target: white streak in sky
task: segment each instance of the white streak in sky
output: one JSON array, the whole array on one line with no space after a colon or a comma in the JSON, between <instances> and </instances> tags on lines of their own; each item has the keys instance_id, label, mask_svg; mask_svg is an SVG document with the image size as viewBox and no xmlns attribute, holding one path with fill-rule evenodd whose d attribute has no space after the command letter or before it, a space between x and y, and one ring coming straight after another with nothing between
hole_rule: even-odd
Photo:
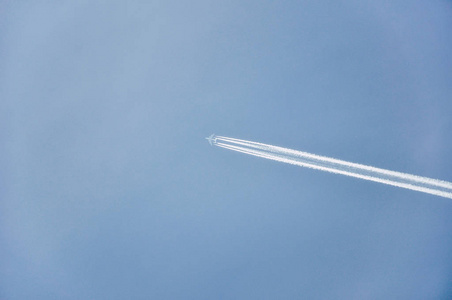
<instances>
[{"instance_id":1,"label":"white streak in sky","mask_svg":"<svg viewBox=\"0 0 452 300\"><path fill-rule=\"evenodd\" d=\"M363 179L377 182L427 193L452 199L452 183L424 177L358 164L290 149L249 141L220 136L214 136L212 145L264 158L295 165Z\"/></svg>"}]
</instances>

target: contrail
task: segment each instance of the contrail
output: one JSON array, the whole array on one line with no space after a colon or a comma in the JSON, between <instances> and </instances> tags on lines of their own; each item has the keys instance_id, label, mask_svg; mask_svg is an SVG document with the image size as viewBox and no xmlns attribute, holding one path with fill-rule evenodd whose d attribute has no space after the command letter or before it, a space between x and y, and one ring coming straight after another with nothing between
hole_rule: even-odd
<instances>
[{"instance_id":1,"label":"contrail","mask_svg":"<svg viewBox=\"0 0 452 300\"><path fill-rule=\"evenodd\" d=\"M424 177L398 172L383 169L345 161L281 147L249 141L220 136L211 135L208 139L212 145L272 160L315 169L377 182L427 193L452 199L452 183L448 182Z\"/></svg>"}]
</instances>

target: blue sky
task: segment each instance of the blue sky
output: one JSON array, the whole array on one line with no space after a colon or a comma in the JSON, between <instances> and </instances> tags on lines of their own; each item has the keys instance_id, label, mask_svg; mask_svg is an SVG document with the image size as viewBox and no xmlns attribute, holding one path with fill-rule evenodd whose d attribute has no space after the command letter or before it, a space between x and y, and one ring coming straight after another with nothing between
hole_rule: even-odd
<instances>
[{"instance_id":1,"label":"blue sky","mask_svg":"<svg viewBox=\"0 0 452 300\"><path fill-rule=\"evenodd\" d=\"M230 1L226 2L196 1L119 1L35 2L2 1L0 8L0 298L5 299L402 299L449 298L452 294L452 203L448 199L265 160L210 146L204 138L212 133L267 143L407 173L452 181L452 35L452 3L448 1Z\"/></svg>"}]
</instances>

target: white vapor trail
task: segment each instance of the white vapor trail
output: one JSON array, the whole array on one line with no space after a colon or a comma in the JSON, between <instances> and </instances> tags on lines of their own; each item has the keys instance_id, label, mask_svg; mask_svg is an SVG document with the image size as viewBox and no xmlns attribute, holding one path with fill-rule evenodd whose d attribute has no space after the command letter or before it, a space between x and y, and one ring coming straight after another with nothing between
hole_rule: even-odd
<instances>
[{"instance_id":1,"label":"white vapor trail","mask_svg":"<svg viewBox=\"0 0 452 300\"><path fill-rule=\"evenodd\" d=\"M377 182L427 193L452 199L452 183L424 177L358 164L290 149L249 141L220 136L212 136L212 145L268 159L300 166L358 178Z\"/></svg>"}]
</instances>

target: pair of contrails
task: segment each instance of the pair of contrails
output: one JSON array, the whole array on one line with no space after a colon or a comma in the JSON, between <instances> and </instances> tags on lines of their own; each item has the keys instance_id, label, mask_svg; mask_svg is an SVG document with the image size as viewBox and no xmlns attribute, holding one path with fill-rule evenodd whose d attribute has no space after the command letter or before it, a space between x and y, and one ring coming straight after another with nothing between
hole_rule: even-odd
<instances>
[{"instance_id":1,"label":"pair of contrails","mask_svg":"<svg viewBox=\"0 0 452 300\"><path fill-rule=\"evenodd\" d=\"M271 145L221 136L217 136L213 134L206 138L211 145L255 156L295 165L349 176L413 190L427 193L452 199L452 183L444 181L398 172L383 169L349 162L299 151Z\"/></svg>"}]
</instances>

